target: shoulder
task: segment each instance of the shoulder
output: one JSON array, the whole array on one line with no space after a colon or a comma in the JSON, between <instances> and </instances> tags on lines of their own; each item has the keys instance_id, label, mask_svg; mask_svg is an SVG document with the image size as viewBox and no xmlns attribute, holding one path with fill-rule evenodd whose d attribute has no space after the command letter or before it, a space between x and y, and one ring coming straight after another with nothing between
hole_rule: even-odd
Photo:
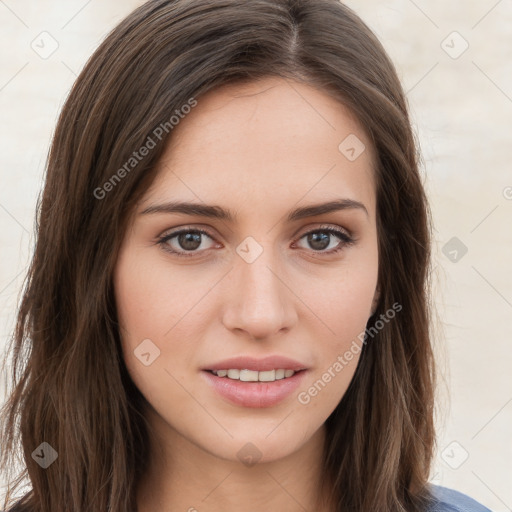
<instances>
[{"instance_id":1,"label":"shoulder","mask_svg":"<svg viewBox=\"0 0 512 512\"><path fill-rule=\"evenodd\" d=\"M493 512L469 496L462 493L456 490L432 484L430 484L430 489L435 500L428 512Z\"/></svg>"}]
</instances>

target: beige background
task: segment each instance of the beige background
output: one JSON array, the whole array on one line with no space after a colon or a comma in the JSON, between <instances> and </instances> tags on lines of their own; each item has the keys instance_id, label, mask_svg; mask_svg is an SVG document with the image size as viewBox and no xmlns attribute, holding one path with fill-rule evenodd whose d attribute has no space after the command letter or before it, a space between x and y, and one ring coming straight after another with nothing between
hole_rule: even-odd
<instances>
[{"instance_id":1,"label":"beige background","mask_svg":"<svg viewBox=\"0 0 512 512\"><path fill-rule=\"evenodd\" d=\"M394 61L408 94L414 125L421 144L426 178L436 226L435 270L437 277L435 296L440 325L435 341L444 378L440 391L439 450L432 481L463 491L497 512L512 511L512 378L511 365L512 343L512 171L512 2L506 0L451 1L395 0L346 1L378 35ZM60 109L77 73L108 31L140 1L58 0L50 1L0 0L0 23L2 50L0 73L0 111L2 115L0 146L0 346L1 350L13 325L18 294L33 245L34 210L50 139ZM48 58L40 53L51 50L52 44L59 47ZM461 244L468 248L462 256Z\"/></svg>"}]
</instances>

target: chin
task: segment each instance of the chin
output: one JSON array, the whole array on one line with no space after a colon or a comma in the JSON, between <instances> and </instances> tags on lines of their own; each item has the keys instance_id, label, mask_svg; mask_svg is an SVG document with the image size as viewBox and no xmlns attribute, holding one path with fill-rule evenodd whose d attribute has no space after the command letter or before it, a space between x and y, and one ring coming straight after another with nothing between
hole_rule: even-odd
<instances>
[{"instance_id":1,"label":"chin","mask_svg":"<svg viewBox=\"0 0 512 512\"><path fill-rule=\"evenodd\" d=\"M292 429L283 426L287 419L279 425L282 419L274 420L272 428L268 428L268 421L263 429L256 421L252 428L247 428L247 418L244 418L243 424L239 430L229 429L232 438L228 434L208 437L200 436L197 445L203 450L220 459L241 463L249 467L257 463L269 463L288 457L301 450L311 439L315 433L320 433L320 429L315 431L313 426L309 427L296 423ZM296 428L301 425L300 429Z\"/></svg>"}]
</instances>

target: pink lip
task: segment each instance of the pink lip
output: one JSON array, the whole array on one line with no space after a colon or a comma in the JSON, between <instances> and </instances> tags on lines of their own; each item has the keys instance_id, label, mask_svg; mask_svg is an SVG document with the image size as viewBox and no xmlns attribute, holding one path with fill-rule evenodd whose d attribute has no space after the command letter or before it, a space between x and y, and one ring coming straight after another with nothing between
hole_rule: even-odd
<instances>
[{"instance_id":1,"label":"pink lip","mask_svg":"<svg viewBox=\"0 0 512 512\"><path fill-rule=\"evenodd\" d=\"M259 359L248 356L241 356L228 359L203 367L202 370L216 370L239 369L244 369L256 371L268 371L274 369L288 369L296 371L307 369L307 366L295 360L282 356L274 355Z\"/></svg>"},{"instance_id":2,"label":"pink lip","mask_svg":"<svg viewBox=\"0 0 512 512\"><path fill-rule=\"evenodd\" d=\"M307 371L299 371L291 377L270 382L247 382L230 379L226 377L219 377L206 370L201 372L208 384L212 386L218 393L233 404L245 407L258 408L270 407L276 405L287 397L297 389L304 377ZM224 366L212 369L238 368L240 366L236 365ZM271 368L283 368L283 366L276 365ZM252 369L245 366L246 369Z\"/></svg>"}]
</instances>

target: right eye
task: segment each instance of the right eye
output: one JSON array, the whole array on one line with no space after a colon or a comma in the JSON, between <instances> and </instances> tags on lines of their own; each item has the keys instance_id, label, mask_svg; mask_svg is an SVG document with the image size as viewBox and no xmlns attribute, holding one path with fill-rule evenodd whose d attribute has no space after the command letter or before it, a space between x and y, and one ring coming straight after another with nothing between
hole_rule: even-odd
<instances>
[{"instance_id":1,"label":"right eye","mask_svg":"<svg viewBox=\"0 0 512 512\"><path fill-rule=\"evenodd\" d=\"M159 238L157 243L161 245L164 250L180 257L190 257L195 255L198 253L203 241L204 236L213 239L213 238L206 230L195 228L188 228L172 232ZM174 244L169 243L173 240Z\"/></svg>"}]
</instances>

